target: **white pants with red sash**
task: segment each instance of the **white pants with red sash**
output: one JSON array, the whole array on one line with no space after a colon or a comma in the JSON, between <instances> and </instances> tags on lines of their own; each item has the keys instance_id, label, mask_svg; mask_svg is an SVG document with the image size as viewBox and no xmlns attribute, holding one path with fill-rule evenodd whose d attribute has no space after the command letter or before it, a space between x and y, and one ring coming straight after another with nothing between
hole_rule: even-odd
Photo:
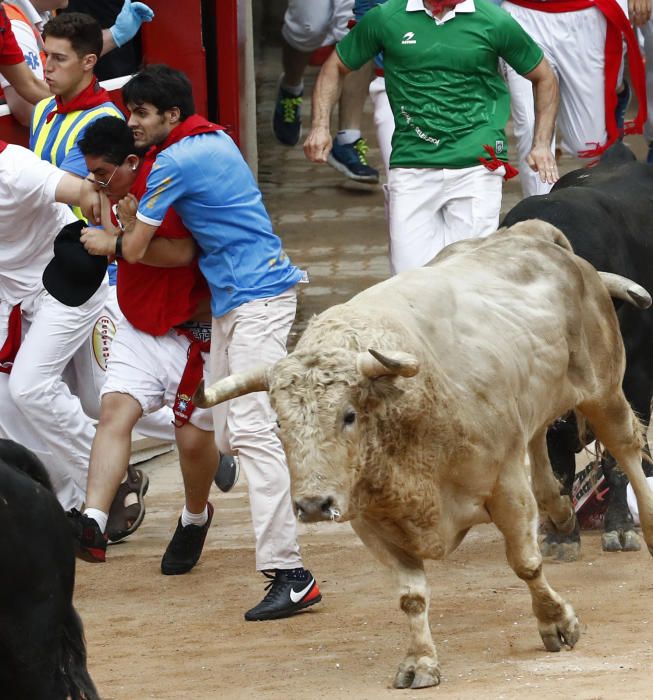
<instances>
[{"instance_id":1,"label":"white pants with red sash","mask_svg":"<svg viewBox=\"0 0 653 700\"><path fill-rule=\"evenodd\" d=\"M563 151L575 155L605 142L607 138L605 111L605 65L606 19L600 10L594 7L570 12L555 13L532 10L505 0L502 5L541 47L559 81L560 91L560 105L557 123ZM513 126L518 152L518 167L524 196L548 193L552 186L541 182L538 174L532 171L526 163L526 158L531 149L534 129L534 105L532 83L506 65L505 70L510 91ZM626 0L619 0L619 4L626 12Z\"/></svg>"}]
</instances>

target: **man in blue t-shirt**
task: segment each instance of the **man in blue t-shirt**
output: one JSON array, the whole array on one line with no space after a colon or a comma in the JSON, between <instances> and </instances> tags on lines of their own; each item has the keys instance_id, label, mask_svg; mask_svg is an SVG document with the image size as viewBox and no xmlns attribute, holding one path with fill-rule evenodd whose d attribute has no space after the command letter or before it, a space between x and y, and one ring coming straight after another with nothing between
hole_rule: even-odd
<instances>
[{"instance_id":1,"label":"man in blue t-shirt","mask_svg":"<svg viewBox=\"0 0 653 700\"><path fill-rule=\"evenodd\" d=\"M233 141L220 127L195 114L191 85L185 75L164 65L152 65L137 74L123 87L123 99L131 114L129 121L137 148L155 147L156 158L139 204L132 195L120 202L119 213L125 232L117 249L116 239L106 239L105 249L97 236L86 244L92 254L119 254L130 263L141 260L167 211L172 205L199 246L198 264L210 287L212 312L211 381L273 362L285 355L287 338L295 316L296 304L295 286L305 275L289 261L273 228L254 177ZM264 599L244 615L247 620L262 620L286 617L321 600L319 589L310 572L303 568L296 536L296 523L290 499L290 481L284 452L276 432L276 419L266 392L260 391L235 398L214 408L214 429L219 450L238 455L247 477L256 541L256 567L273 580Z\"/></svg>"}]
</instances>

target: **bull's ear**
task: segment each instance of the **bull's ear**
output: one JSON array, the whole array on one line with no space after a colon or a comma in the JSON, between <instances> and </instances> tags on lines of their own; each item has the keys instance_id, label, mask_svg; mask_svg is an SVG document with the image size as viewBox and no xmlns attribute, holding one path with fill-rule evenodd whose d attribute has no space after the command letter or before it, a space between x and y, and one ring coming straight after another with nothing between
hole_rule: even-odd
<instances>
[{"instance_id":1,"label":"bull's ear","mask_svg":"<svg viewBox=\"0 0 653 700\"><path fill-rule=\"evenodd\" d=\"M400 351L388 351L383 354L371 348L365 353L359 353L357 357L356 366L358 371L365 376L369 378L375 378L383 376L395 376L412 377L416 375L419 370L419 363L417 359L414 355Z\"/></svg>"}]
</instances>

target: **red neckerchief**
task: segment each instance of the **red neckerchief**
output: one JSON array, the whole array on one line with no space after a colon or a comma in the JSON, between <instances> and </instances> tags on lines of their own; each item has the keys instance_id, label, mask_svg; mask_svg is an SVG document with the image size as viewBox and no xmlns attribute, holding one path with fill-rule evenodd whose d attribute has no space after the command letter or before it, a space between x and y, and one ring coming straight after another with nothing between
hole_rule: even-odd
<instances>
[{"instance_id":1,"label":"red neckerchief","mask_svg":"<svg viewBox=\"0 0 653 700\"><path fill-rule=\"evenodd\" d=\"M0 140L0 153L2 153L6 148L8 144L8 143L2 140Z\"/></svg>"},{"instance_id":2,"label":"red neckerchief","mask_svg":"<svg viewBox=\"0 0 653 700\"><path fill-rule=\"evenodd\" d=\"M466 0L427 0L424 4L434 15L441 14L446 9L450 10L455 6L465 1Z\"/></svg>"},{"instance_id":3,"label":"red neckerchief","mask_svg":"<svg viewBox=\"0 0 653 700\"><path fill-rule=\"evenodd\" d=\"M139 170L138 174L132 185L130 190L139 200L146 191L146 182L155 160L158 154L169 146L188 136L190 136L224 130L222 126L215 124L196 114L194 114L186 119L173 129L164 141L160 144L151 146L144 156L142 166Z\"/></svg>"},{"instance_id":4,"label":"red neckerchief","mask_svg":"<svg viewBox=\"0 0 653 700\"><path fill-rule=\"evenodd\" d=\"M615 0L558 0L543 2L535 0L511 0L514 4L537 11L558 13L576 11L596 6L606 18L606 36L604 52L604 96L607 139L605 144L587 144L593 147L578 153L578 157L595 157L604 152L620 135L616 122L615 115L617 100L616 89L622 54L622 36L628 47L627 53L630 76L638 104L638 111L634 120L625 123L624 134L642 133L647 117L646 82L644 64L635 34L627 16Z\"/></svg>"},{"instance_id":5,"label":"red neckerchief","mask_svg":"<svg viewBox=\"0 0 653 700\"><path fill-rule=\"evenodd\" d=\"M46 119L46 123L50 122L56 114L67 114L76 111L81 111L90 109L111 101L110 95L105 89L101 87L96 77L94 77L92 82L81 92L76 96L67 102L63 103L60 96L55 96L56 108L49 113Z\"/></svg>"}]
</instances>

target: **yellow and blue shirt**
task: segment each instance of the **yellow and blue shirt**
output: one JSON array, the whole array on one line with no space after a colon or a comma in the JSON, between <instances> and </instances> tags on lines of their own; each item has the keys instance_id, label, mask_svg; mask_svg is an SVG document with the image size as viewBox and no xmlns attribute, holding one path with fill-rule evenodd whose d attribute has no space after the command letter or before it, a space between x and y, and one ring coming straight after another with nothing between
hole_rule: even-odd
<instances>
[{"instance_id":1,"label":"yellow and blue shirt","mask_svg":"<svg viewBox=\"0 0 653 700\"><path fill-rule=\"evenodd\" d=\"M110 101L85 110L79 110L64 114L56 113L48 123L47 117L57 108L55 97L40 100L36 105L31 120L29 148L39 157L70 173L83 177L88 176L88 169L78 146L78 141L83 137L85 129L97 119L107 116L125 118L118 108Z\"/></svg>"}]
</instances>

